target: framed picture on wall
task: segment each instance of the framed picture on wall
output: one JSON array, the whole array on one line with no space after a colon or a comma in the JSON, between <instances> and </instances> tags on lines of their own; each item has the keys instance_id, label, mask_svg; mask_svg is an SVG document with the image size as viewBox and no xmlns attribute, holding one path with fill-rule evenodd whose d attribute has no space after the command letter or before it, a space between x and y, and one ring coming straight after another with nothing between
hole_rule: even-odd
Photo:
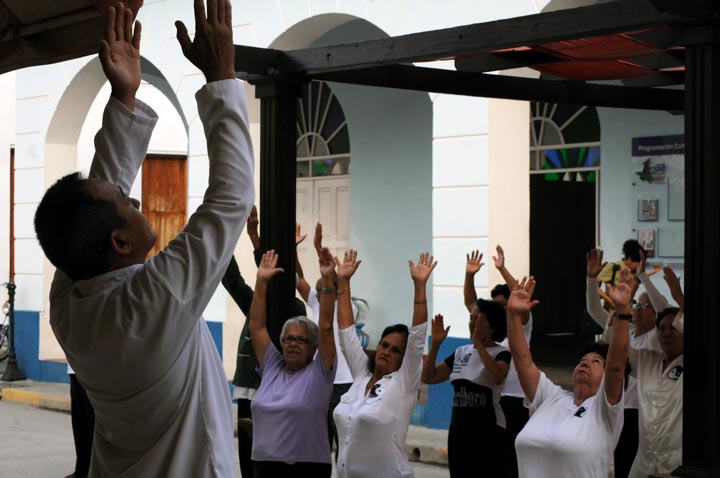
<instances>
[{"instance_id":1,"label":"framed picture on wall","mask_svg":"<svg viewBox=\"0 0 720 478\"><path fill-rule=\"evenodd\" d=\"M647 258L651 258L655 257L656 228L646 228L644 229L638 229L638 241L643 248L645 249Z\"/></svg>"},{"instance_id":2,"label":"framed picture on wall","mask_svg":"<svg viewBox=\"0 0 720 478\"><path fill-rule=\"evenodd\" d=\"M659 199L638 199L638 222L658 222L658 215Z\"/></svg>"}]
</instances>

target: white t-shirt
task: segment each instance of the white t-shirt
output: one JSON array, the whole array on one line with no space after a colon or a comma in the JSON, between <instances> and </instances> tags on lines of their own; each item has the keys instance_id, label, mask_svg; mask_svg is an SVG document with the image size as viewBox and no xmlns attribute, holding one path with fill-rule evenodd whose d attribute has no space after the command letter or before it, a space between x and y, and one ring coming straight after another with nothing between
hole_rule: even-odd
<instances>
[{"instance_id":1,"label":"white t-shirt","mask_svg":"<svg viewBox=\"0 0 720 478\"><path fill-rule=\"evenodd\" d=\"M536 410L522 431L518 434L515 444L517 453L519 476L526 478L607 478L612 454L616 446L622 429L624 417L622 398L616 405L610 405L605 396L603 380L596 396L586 399L580 407L575 405L573 394L554 384L541 372L533 403L525 405Z\"/></svg>"},{"instance_id":2,"label":"white t-shirt","mask_svg":"<svg viewBox=\"0 0 720 478\"><path fill-rule=\"evenodd\" d=\"M343 395L333 414L338 433L339 445L337 464L337 478L413 478L414 474L404 448L409 423L416 403L422 368L422 358L428 325L424 323L410 328L404 359L399 370L381 378L366 395L365 390L371 375L367 368L367 357L359 342L354 326L340 331L341 345L354 379L353 384L348 392Z\"/></svg>"},{"instance_id":3,"label":"white t-shirt","mask_svg":"<svg viewBox=\"0 0 720 478\"><path fill-rule=\"evenodd\" d=\"M504 396L508 396L520 398L524 398L524 393L520 384L519 377L515 367L515 363L512 359L510 365L501 395ZM523 325L523 331L526 342L529 346L531 341L533 322L532 312L527 323ZM507 336L499 345L509 349Z\"/></svg>"},{"instance_id":4,"label":"white t-shirt","mask_svg":"<svg viewBox=\"0 0 720 478\"><path fill-rule=\"evenodd\" d=\"M449 379L455 390L453 406L474 414L478 420L491 416L494 412L496 424L503 428L507 427L504 414L499 402L503 384L495 384L473 344L468 344L457 348L454 353L445 359L444 363L450 368L451 372ZM494 346L485 348L489 355L496 361L499 354L504 354L503 357L510 358L510 352L503 346Z\"/></svg>"},{"instance_id":5,"label":"white t-shirt","mask_svg":"<svg viewBox=\"0 0 720 478\"><path fill-rule=\"evenodd\" d=\"M334 384L344 384L351 383L353 379L346 360L341 351L339 339L339 328L337 320L337 301L334 310L333 327L337 358L337 369ZM316 323L319 321L320 305L317 295L317 290L311 287L308 297L307 304L313 311L313 317L310 318ZM357 314L357 308L352 304L353 317ZM353 331L356 329L353 326Z\"/></svg>"}]
</instances>

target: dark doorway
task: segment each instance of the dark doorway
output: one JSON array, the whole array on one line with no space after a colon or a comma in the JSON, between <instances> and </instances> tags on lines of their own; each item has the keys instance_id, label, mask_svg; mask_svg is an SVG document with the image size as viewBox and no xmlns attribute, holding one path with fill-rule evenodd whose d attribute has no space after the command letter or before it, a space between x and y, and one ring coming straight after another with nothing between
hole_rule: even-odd
<instances>
[{"instance_id":1,"label":"dark doorway","mask_svg":"<svg viewBox=\"0 0 720 478\"><path fill-rule=\"evenodd\" d=\"M576 361L575 352L581 343L593 338L593 330L586 318L585 297L585 253L595 245L596 179L594 174L582 181L564 181L561 175L531 174L530 215L530 260L531 272L538 281L534 296L541 302L533 311L534 326L532 344L533 356L544 364L553 365L567 365Z\"/></svg>"}]
</instances>

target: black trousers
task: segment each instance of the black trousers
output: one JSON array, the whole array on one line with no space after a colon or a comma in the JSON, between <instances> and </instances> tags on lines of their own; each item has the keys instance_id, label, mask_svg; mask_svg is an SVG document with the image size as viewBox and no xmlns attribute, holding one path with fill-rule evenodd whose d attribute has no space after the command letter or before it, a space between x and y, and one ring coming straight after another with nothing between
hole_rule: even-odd
<instances>
[{"instance_id":1,"label":"black trousers","mask_svg":"<svg viewBox=\"0 0 720 478\"><path fill-rule=\"evenodd\" d=\"M500 404L506 419L506 423L504 456L505 462L505 473L507 478L518 478L518 473L517 457L515 446L515 439L527 422L529 418L529 411L523 404L523 398L507 396L502 396L500 400Z\"/></svg>"},{"instance_id":2,"label":"black trousers","mask_svg":"<svg viewBox=\"0 0 720 478\"><path fill-rule=\"evenodd\" d=\"M237 436L238 438L238 452L241 475L242 478L251 478L254 476L253 467L253 463L251 459L252 445L252 437L242 429L238 428ZM247 399L237 399L238 419L245 418L251 418L251 400Z\"/></svg>"},{"instance_id":3,"label":"black trousers","mask_svg":"<svg viewBox=\"0 0 720 478\"><path fill-rule=\"evenodd\" d=\"M86 391L78 381L75 374L69 374L70 382L71 410L71 419L76 455L76 461L74 475L77 478L83 478L87 477L89 471L92 449L95 420L94 410L88 398Z\"/></svg>"},{"instance_id":4,"label":"black trousers","mask_svg":"<svg viewBox=\"0 0 720 478\"><path fill-rule=\"evenodd\" d=\"M291 464L280 462L256 461L254 464L254 478L330 478L332 471L332 464L302 462L298 462Z\"/></svg>"},{"instance_id":5,"label":"black trousers","mask_svg":"<svg viewBox=\"0 0 720 478\"><path fill-rule=\"evenodd\" d=\"M615 474L615 478L627 478L634 460L637 452L639 439L638 410L626 408L624 411L624 425L618 443L614 452Z\"/></svg>"}]
</instances>

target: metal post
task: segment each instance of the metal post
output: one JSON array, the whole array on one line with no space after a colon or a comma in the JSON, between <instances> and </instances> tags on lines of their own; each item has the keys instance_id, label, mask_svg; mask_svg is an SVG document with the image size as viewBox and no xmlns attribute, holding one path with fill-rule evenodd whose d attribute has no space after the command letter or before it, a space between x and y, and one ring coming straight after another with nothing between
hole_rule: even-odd
<instances>
[{"instance_id":1,"label":"metal post","mask_svg":"<svg viewBox=\"0 0 720 478\"><path fill-rule=\"evenodd\" d=\"M8 291L9 299L9 319L8 342L8 361L7 366L0 380L9 382L12 381L25 380L26 377L21 370L17 362L15 350L14 331L14 301L16 286L13 282L9 282L6 286Z\"/></svg>"},{"instance_id":2,"label":"metal post","mask_svg":"<svg viewBox=\"0 0 720 478\"><path fill-rule=\"evenodd\" d=\"M279 256L278 267L284 268L284 273L274 277L269 286L267 305L267 329L274 344L279 345L279 337L282 326L291 313L295 292L296 249L295 244L296 198L296 123L297 99L300 94L300 85L295 79L263 79L256 83L256 97L261 98L260 197L260 239L262 252L273 248Z\"/></svg>"},{"instance_id":3,"label":"metal post","mask_svg":"<svg viewBox=\"0 0 720 478\"><path fill-rule=\"evenodd\" d=\"M720 477L720 410L717 405L720 398L720 325L716 317L720 302L717 292L720 282L717 269L720 264L720 251L717 246L720 239L720 189L717 185L720 181L720 134L720 44L718 32L712 29L703 40L685 50L686 72L685 92L686 96L685 133L686 140L685 183L685 302L683 420L683 453L682 466L673 472L673 476L692 477Z\"/></svg>"}]
</instances>

